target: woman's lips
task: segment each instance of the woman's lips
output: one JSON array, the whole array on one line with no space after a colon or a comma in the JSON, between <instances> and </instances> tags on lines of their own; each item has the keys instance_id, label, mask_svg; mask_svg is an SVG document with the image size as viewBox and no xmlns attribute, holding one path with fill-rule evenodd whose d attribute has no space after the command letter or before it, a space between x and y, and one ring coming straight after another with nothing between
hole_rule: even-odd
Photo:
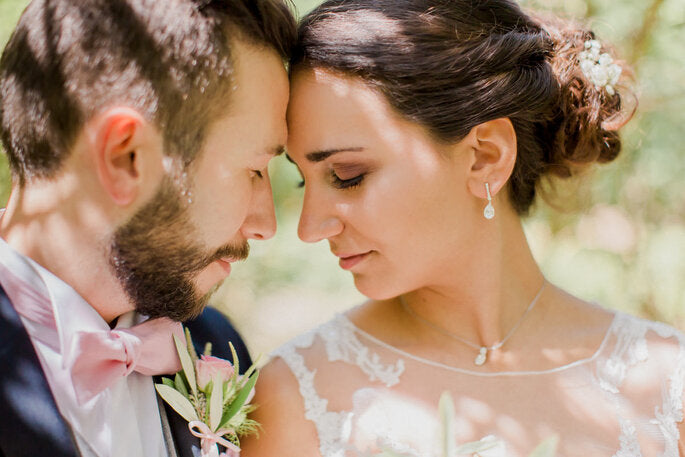
<instances>
[{"instance_id":1,"label":"woman's lips","mask_svg":"<svg viewBox=\"0 0 685 457\"><path fill-rule=\"evenodd\" d=\"M361 254L346 256L339 256L340 258L339 263L340 267L346 270L350 270L351 269L365 259L371 252L366 253Z\"/></svg>"}]
</instances>

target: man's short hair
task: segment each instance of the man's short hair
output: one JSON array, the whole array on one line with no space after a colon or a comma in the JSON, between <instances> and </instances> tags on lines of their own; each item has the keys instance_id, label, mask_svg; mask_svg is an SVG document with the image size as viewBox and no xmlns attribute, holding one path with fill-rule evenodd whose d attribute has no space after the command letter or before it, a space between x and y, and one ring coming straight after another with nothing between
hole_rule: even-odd
<instances>
[{"instance_id":1,"label":"man's short hair","mask_svg":"<svg viewBox=\"0 0 685 457\"><path fill-rule=\"evenodd\" d=\"M164 139L166 153L189 165L201 147L207 127L218 115L227 110L226 99L232 85L233 63L230 50L236 40L271 48L287 59L296 40L295 20L284 0L33 0L23 14L0 59L0 134L13 174L22 186L31 177L51 177L57 173L85 122L106 107L123 104L135 108L159 127Z\"/></svg>"}]
</instances>

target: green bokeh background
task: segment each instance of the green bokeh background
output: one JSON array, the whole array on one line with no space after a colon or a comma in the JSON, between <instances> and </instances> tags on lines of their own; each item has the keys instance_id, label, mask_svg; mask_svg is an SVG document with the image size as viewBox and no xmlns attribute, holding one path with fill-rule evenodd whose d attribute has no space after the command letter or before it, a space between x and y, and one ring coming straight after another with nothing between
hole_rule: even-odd
<instances>
[{"instance_id":1,"label":"green bokeh background","mask_svg":"<svg viewBox=\"0 0 685 457\"><path fill-rule=\"evenodd\" d=\"M538 10L555 12L588 21L601 39L612 42L633 68L640 102L635 118L624 130L624 150L617 160L571 182L556 183L550 204L539 202L525 222L526 231L536 258L551 281L588 300L685 328L685 113L685 2L681 0L529 0L522 3ZM267 352L290 337L365 299L355 289L348 274L338 268L325 243L306 245L297 239L296 228L302 193L297 187L297 172L280 157L274 162L272 172L279 227L277 236L266 242L254 243L251 259L235 268L233 275L215 295L213 303L232 318L255 353ZM27 0L0 0L0 46L6 42ZM0 205L4 206L9 193L10 179L4 155L0 153ZM314 0L295 0L301 14L319 2Z\"/></svg>"}]
</instances>

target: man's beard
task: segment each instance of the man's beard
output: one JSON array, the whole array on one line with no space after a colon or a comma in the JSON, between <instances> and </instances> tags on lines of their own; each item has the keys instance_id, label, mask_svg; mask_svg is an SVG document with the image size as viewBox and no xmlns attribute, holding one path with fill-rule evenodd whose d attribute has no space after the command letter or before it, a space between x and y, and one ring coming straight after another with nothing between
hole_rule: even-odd
<instances>
[{"instance_id":1,"label":"man's beard","mask_svg":"<svg viewBox=\"0 0 685 457\"><path fill-rule=\"evenodd\" d=\"M239 246L226 245L216 250L210 251L192 239L196 232L187 207L183 203L178 189L167 176L162 183L156 195L127 222L116 230L111 243L109 257L116 276L138 312L153 318L165 316L177 321L183 321L198 316L219 284L203 295L199 293L193 281L197 274L213 262L222 258L245 259L250 251L247 242Z\"/></svg>"}]
</instances>

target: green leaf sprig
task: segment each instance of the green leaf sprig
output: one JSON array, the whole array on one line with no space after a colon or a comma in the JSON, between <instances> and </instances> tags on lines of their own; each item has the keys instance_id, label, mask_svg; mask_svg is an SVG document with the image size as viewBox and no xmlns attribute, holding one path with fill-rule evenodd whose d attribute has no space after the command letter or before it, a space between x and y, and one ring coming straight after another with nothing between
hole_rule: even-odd
<instances>
[{"instance_id":1,"label":"green leaf sprig","mask_svg":"<svg viewBox=\"0 0 685 457\"><path fill-rule=\"evenodd\" d=\"M220 375L216 375L202 389L198 384L197 374L195 368L199 358L194 348L189 330L185 329L186 345L174 335L174 340L181 363L182 370L175 375L173 379L166 377L162 378L162 383L156 384L155 388L163 400L167 402L176 412L189 422L197 421L202 422L210 428L212 432L224 438L239 447L240 443L239 437L257 432L259 424L247 416L256 408L247 402L260 374L254 363L242 377L239 373L240 368L237 354L233 345L229 342L233 360L233 375L227 380L222 380ZM211 356L211 343L205 346L204 356Z\"/></svg>"}]
</instances>

